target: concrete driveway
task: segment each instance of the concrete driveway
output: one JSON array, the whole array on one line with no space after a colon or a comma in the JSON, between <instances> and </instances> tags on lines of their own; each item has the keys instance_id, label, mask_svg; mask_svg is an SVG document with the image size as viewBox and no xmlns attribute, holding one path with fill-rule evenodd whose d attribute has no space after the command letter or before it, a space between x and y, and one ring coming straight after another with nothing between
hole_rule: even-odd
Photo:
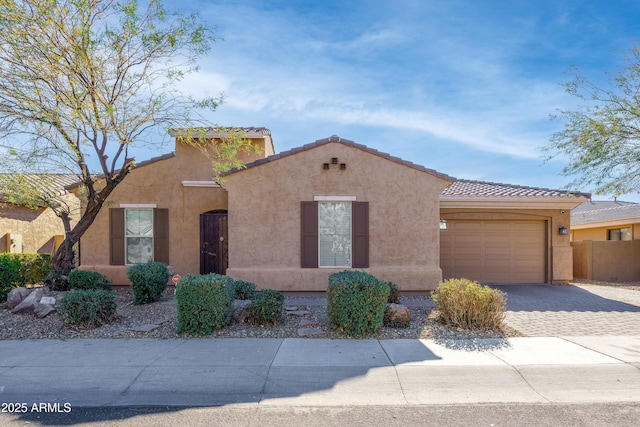
<instances>
[{"instance_id":1,"label":"concrete driveway","mask_svg":"<svg viewBox=\"0 0 640 427\"><path fill-rule=\"evenodd\" d=\"M491 287L499 289L507 294L507 305L506 324L527 336L605 336L640 335L640 291L605 286L589 285L496 285Z\"/></svg>"}]
</instances>

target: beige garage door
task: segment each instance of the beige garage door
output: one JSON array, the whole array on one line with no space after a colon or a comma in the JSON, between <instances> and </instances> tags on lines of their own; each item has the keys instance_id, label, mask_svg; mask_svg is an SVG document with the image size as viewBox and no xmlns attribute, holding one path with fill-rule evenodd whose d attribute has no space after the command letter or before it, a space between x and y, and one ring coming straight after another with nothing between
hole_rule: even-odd
<instances>
[{"instance_id":1,"label":"beige garage door","mask_svg":"<svg viewBox=\"0 0 640 427\"><path fill-rule=\"evenodd\" d=\"M441 230L441 248L440 259L444 278L459 278L463 277L485 283L544 283L546 278L546 221L485 221L447 220L447 230Z\"/></svg>"}]
</instances>

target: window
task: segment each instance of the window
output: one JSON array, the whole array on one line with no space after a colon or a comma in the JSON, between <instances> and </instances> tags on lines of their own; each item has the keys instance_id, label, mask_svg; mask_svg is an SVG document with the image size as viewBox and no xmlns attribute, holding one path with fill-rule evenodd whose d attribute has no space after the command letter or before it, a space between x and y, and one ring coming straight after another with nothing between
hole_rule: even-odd
<instances>
[{"instance_id":1,"label":"window","mask_svg":"<svg viewBox=\"0 0 640 427\"><path fill-rule=\"evenodd\" d=\"M169 263L168 216L168 209L134 208L113 208L108 211L110 215L109 248L111 265L125 265L155 261Z\"/></svg>"},{"instance_id":2,"label":"window","mask_svg":"<svg viewBox=\"0 0 640 427\"><path fill-rule=\"evenodd\" d=\"M319 260L319 267L351 267L352 261L352 238L351 234L352 210L352 206L350 202L318 202Z\"/></svg>"},{"instance_id":3,"label":"window","mask_svg":"<svg viewBox=\"0 0 640 427\"><path fill-rule=\"evenodd\" d=\"M326 201L301 202L301 267L306 268L331 267L340 267L367 268L369 264L369 215L367 202L324 202Z\"/></svg>"},{"instance_id":4,"label":"window","mask_svg":"<svg viewBox=\"0 0 640 427\"><path fill-rule=\"evenodd\" d=\"M617 241L627 241L631 240L631 229L629 228L621 228L617 229L611 229L607 230L608 236L607 234L607 238L608 240Z\"/></svg>"},{"instance_id":5,"label":"window","mask_svg":"<svg viewBox=\"0 0 640 427\"><path fill-rule=\"evenodd\" d=\"M125 209L125 254L126 264L132 264L145 263L153 260L153 209Z\"/></svg>"}]
</instances>

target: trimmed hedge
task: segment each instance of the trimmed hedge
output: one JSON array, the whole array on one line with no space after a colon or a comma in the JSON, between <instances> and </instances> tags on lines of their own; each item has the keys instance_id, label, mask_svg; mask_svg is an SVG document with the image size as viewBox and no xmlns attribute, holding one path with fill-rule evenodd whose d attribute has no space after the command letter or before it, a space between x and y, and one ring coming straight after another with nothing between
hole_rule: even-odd
<instances>
[{"instance_id":1,"label":"trimmed hedge","mask_svg":"<svg viewBox=\"0 0 640 427\"><path fill-rule=\"evenodd\" d=\"M110 321L116 312L117 307L115 291L100 289L91 289L85 290L79 289L77 290L69 291L60 302L57 311L65 323L76 328L91 328L99 326Z\"/></svg>"},{"instance_id":2,"label":"trimmed hedge","mask_svg":"<svg viewBox=\"0 0 640 427\"><path fill-rule=\"evenodd\" d=\"M234 283L235 291L235 299L245 300L249 300L253 299L253 298L256 293L258 288L254 283L240 280L236 280Z\"/></svg>"},{"instance_id":3,"label":"trimmed hedge","mask_svg":"<svg viewBox=\"0 0 640 427\"><path fill-rule=\"evenodd\" d=\"M36 284L42 282L47 276L51 270L51 255L45 254L0 253L0 302L5 301L7 296L11 289L29 284Z\"/></svg>"},{"instance_id":4,"label":"trimmed hedge","mask_svg":"<svg viewBox=\"0 0 640 427\"><path fill-rule=\"evenodd\" d=\"M332 326L350 336L356 337L375 334L383 324L383 320L390 291L389 285L373 276L363 271L346 270L339 273L334 273L329 276L329 283L327 293L329 319Z\"/></svg>"},{"instance_id":5,"label":"trimmed hedge","mask_svg":"<svg viewBox=\"0 0 640 427\"><path fill-rule=\"evenodd\" d=\"M283 292L272 290L262 290L254 295L248 319L249 323L264 325L273 325L279 322L281 318L285 296Z\"/></svg>"},{"instance_id":6,"label":"trimmed hedge","mask_svg":"<svg viewBox=\"0 0 640 427\"><path fill-rule=\"evenodd\" d=\"M68 289L97 289L112 290L112 283L107 277L98 272L86 270L73 270L69 273L68 280Z\"/></svg>"},{"instance_id":7,"label":"trimmed hedge","mask_svg":"<svg viewBox=\"0 0 640 427\"><path fill-rule=\"evenodd\" d=\"M130 266L127 270L127 274L128 278L131 283L132 289L134 296L134 305L138 305L150 303L158 301L162 296L167 286L170 274L167 264L159 262L148 262L143 264L138 264Z\"/></svg>"},{"instance_id":8,"label":"trimmed hedge","mask_svg":"<svg viewBox=\"0 0 640 427\"><path fill-rule=\"evenodd\" d=\"M185 275L179 281L176 288L176 296L178 319L178 333L201 336L210 334L228 324L231 318L233 306L233 300L235 289L233 285L233 279L227 276L215 274L201 275Z\"/></svg>"},{"instance_id":9,"label":"trimmed hedge","mask_svg":"<svg viewBox=\"0 0 640 427\"><path fill-rule=\"evenodd\" d=\"M506 295L500 291L467 279L451 279L441 282L438 287L432 294L432 298L439 313L441 322L447 325L470 330L474 329L498 331L502 330L506 307Z\"/></svg>"}]
</instances>

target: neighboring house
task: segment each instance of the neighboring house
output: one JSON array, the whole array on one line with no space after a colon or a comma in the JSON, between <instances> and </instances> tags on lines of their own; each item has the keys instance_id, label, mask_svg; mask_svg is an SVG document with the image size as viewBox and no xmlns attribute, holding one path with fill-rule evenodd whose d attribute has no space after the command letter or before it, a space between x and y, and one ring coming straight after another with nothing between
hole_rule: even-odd
<instances>
[{"instance_id":1,"label":"neighboring house","mask_svg":"<svg viewBox=\"0 0 640 427\"><path fill-rule=\"evenodd\" d=\"M81 267L106 273L116 284L127 284L126 269L129 264L151 260L167 262L177 274L216 272L257 283L260 287L291 291L326 291L328 274L349 268L366 270L384 280L396 282L403 290L433 290L443 277L465 277L491 283L552 283L572 280L572 255L568 234L559 234L569 228L569 210L587 199L588 194L461 180L335 136L274 155L270 132L263 128L250 128L247 135L264 150L265 156L247 156L245 167L222 174L222 185L214 183L210 162L194 148L177 142L175 153L139 164L111 195L108 203L82 239Z\"/></svg>"},{"instance_id":2,"label":"neighboring house","mask_svg":"<svg viewBox=\"0 0 640 427\"><path fill-rule=\"evenodd\" d=\"M53 254L64 239L64 230L62 220L54 213L52 209L44 206L32 209L23 205L16 205L9 202L4 198L3 185L9 176L0 174L0 252L27 253L48 253ZM53 197L69 206L73 225L78 220L80 213L80 200L73 194L67 190L79 182L78 176L70 174L22 174L21 176L30 187L36 189L48 197Z\"/></svg>"},{"instance_id":3,"label":"neighboring house","mask_svg":"<svg viewBox=\"0 0 640 427\"><path fill-rule=\"evenodd\" d=\"M572 241L593 240L597 241L608 240L640 240L640 204L628 202L616 201L589 201L579 205L571 211L571 229Z\"/></svg>"},{"instance_id":4,"label":"neighboring house","mask_svg":"<svg viewBox=\"0 0 640 427\"><path fill-rule=\"evenodd\" d=\"M614 281L619 282L640 280L640 263L636 260L640 259L640 204L618 201L588 201L574 208L571 213L571 227L572 245L574 249L574 276L578 278L603 281Z\"/></svg>"}]
</instances>

